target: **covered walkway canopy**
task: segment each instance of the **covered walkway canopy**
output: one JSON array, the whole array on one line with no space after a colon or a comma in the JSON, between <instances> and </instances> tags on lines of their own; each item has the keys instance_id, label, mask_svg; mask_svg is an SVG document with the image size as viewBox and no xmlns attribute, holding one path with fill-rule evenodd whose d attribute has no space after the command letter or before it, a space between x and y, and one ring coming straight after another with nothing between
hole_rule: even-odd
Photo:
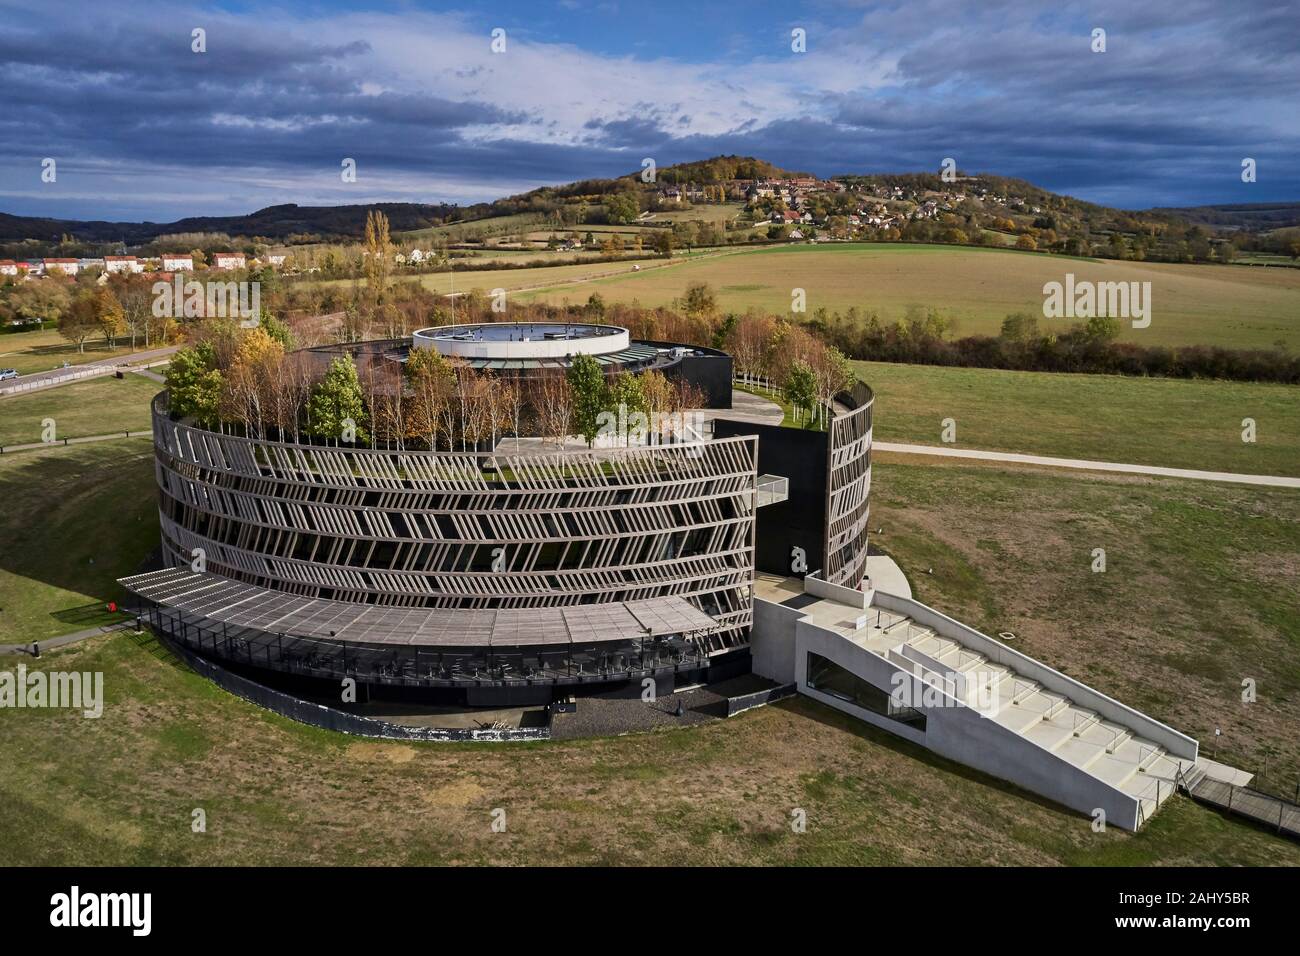
<instances>
[{"instance_id":1,"label":"covered walkway canopy","mask_svg":"<svg viewBox=\"0 0 1300 956\"><path fill-rule=\"evenodd\" d=\"M164 569L119 579L119 583L133 594L156 604L195 615L217 624L298 638L342 641L376 645L502 648L520 646L594 644L673 635L692 636L716 629L718 622L679 596L664 596L638 601L542 608L481 609L410 608L366 605L294 595L238 582L215 574L184 569Z\"/></svg>"}]
</instances>

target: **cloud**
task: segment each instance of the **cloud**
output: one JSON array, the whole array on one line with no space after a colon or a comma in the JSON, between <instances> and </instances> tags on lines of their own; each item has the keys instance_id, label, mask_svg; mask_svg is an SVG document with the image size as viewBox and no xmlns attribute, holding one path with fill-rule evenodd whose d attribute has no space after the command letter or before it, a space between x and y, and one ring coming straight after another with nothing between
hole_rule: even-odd
<instances>
[{"instance_id":1,"label":"cloud","mask_svg":"<svg viewBox=\"0 0 1300 956\"><path fill-rule=\"evenodd\" d=\"M477 201L552 183L631 172L649 155L661 166L723 152L756 154L791 168L823 174L936 168L949 155L964 169L1012 175L1096 201L1132 206L1300 198L1300 176L1290 166L1300 140L1300 51L1293 42L1300 20L1293 2L1226 5L1205 0L1045 4L1016 0L958 8L947 0L826 5L747 20L740 11L714 43L690 30L691 10L681 11L678 53L645 57L631 20L612 18L593 39L590 4L561 5L539 17L530 7L481 13L374 10L242 12L144 1L125 8L73 3L62 17L30 17L26 6L1 1L0 80L8 95L0 119L0 209L28 214L165 219L181 215L237 213L278 202ZM1237 176L1244 155L1259 160L1260 182L1246 189ZM492 54L489 32L499 21L507 30L507 52ZM807 29L808 53L788 53L790 28ZM356 158L360 175L354 185L338 178L342 158ZM40 183L40 160L59 160L58 183ZM1093 27L1108 31L1105 54L1088 48ZM191 52L190 30L207 30L207 53Z\"/></svg>"}]
</instances>

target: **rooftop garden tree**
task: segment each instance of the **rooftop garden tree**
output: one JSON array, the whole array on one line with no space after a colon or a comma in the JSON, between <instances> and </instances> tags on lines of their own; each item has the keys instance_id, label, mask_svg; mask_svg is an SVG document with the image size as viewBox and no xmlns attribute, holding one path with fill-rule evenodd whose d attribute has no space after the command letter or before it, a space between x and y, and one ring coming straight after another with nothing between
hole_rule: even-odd
<instances>
[{"instance_id":1,"label":"rooftop garden tree","mask_svg":"<svg viewBox=\"0 0 1300 956\"><path fill-rule=\"evenodd\" d=\"M606 386L604 374L598 362L589 355L581 354L575 357L566 374L572 397L572 424L575 430L591 445L599 430L598 417L606 407Z\"/></svg>"},{"instance_id":2,"label":"rooftop garden tree","mask_svg":"<svg viewBox=\"0 0 1300 956\"><path fill-rule=\"evenodd\" d=\"M345 355L332 361L324 378L313 388L308 405L308 432L338 442L364 442L367 435L363 425L366 419L363 397L355 363L350 355Z\"/></svg>"},{"instance_id":3,"label":"rooftop garden tree","mask_svg":"<svg viewBox=\"0 0 1300 956\"><path fill-rule=\"evenodd\" d=\"M210 345L202 344L195 347L183 348L173 355L166 372L166 385L172 412L183 417L189 417L206 426L218 422L220 400L224 387L224 375L215 366L215 355Z\"/></svg>"},{"instance_id":4,"label":"rooftop garden tree","mask_svg":"<svg viewBox=\"0 0 1300 956\"><path fill-rule=\"evenodd\" d=\"M797 359L791 366L786 378L784 390L787 399L797 412L810 412L815 404L817 392L816 376L811 367L801 359Z\"/></svg>"}]
</instances>

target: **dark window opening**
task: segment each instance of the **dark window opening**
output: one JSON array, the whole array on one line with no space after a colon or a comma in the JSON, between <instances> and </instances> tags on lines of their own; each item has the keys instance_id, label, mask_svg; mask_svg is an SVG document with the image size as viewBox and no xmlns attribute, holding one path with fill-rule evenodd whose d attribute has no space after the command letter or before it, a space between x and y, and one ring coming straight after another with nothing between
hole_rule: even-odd
<instances>
[{"instance_id":1,"label":"dark window opening","mask_svg":"<svg viewBox=\"0 0 1300 956\"><path fill-rule=\"evenodd\" d=\"M866 681L825 657L809 651L807 655L807 686L876 714L901 722L925 732L927 719L923 713L915 709L898 705L891 698L890 694Z\"/></svg>"}]
</instances>

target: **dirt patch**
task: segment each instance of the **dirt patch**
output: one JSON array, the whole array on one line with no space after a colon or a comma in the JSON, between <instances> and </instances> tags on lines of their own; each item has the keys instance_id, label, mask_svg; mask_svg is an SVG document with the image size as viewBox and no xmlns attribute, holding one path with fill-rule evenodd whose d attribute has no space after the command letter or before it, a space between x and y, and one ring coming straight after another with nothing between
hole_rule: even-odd
<instances>
[{"instance_id":1,"label":"dirt patch","mask_svg":"<svg viewBox=\"0 0 1300 956\"><path fill-rule=\"evenodd\" d=\"M349 760L360 763L384 763L399 765L411 762L417 754L416 748L404 745L381 743L359 743L350 744L346 751L346 756Z\"/></svg>"},{"instance_id":2,"label":"dirt patch","mask_svg":"<svg viewBox=\"0 0 1300 956\"><path fill-rule=\"evenodd\" d=\"M469 806L482 800L487 794L487 790L470 780L461 780L427 791L421 795L422 801L431 806L441 808L460 808Z\"/></svg>"}]
</instances>

